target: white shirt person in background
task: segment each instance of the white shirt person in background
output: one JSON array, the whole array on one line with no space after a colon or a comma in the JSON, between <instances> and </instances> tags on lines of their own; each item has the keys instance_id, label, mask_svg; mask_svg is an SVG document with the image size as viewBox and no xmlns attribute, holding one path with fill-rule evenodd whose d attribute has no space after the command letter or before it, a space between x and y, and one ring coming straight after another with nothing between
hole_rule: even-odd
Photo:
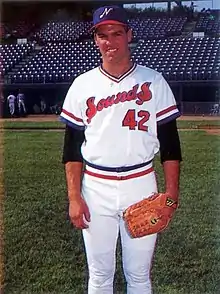
<instances>
[{"instance_id":1,"label":"white shirt person in background","mask_svg":"<svg viewBox=\"0 0 220 294\"><path fill-rule=\"evenodd\" d=\"M9 111L12 118L13 117L15 116L15 107L16 99L15 95L11 94L7 97L7 102L9 107Z\"/></svg>"}]
</instances>

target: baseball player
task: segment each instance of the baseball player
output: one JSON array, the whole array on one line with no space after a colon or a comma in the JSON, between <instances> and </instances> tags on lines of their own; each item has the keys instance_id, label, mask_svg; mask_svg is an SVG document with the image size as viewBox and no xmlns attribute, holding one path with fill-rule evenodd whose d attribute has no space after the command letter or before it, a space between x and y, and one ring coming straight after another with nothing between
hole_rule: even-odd
<instances>
[{"instance_id":1,"label":"baseball player","mask_svg":"<svg viewBox=\"0 0 220 294\"><path fill-rule=\"evenodd\" d=\"M9 105L9 110L11 117L14 117L15 113L15 107L16 99L15 95L11 94L7 97L8 107Z\"/></svg>"},{"instance_id":2,"label":"baseball player","mask_svg":"<svg viewBox=\"0 0 220 294\"><path fill-rule=\"evenodd\" d=\"M89 272L88 294L112 294L115 269L115 257L117 240L120 234L122 249L123 268L127 284L127 294L151 294L152 290L150 275L153 255L157 237L157 233L139 238L131 238L127 232L123 218L123 213L127 207L157 192L157 185L153 162L155 155L160 151L161 162L163 166L165 181L165 191L177 202L179 194L179 175L181 156L180 143L175 120L180 116L173 93L161 74L152 69L141 66L132 61L129 49L129 43L132 39L132 32L128 25L125 9L115 6L106 6L97 9L93 15L93 24L94 40L102 55L102 61L101 65L77 77L70 86L62 107L61 119L66 125L63 153L63 161L65 167L69 204L69 214L71 221L75 227L82 230L84 240Z\"/></svg>"},{"instance_id":3,"label":"baseball player","mask_svg":"<svg viewBox=\"0 0 220 294\"><path fill-rule=\"evenodd\" d=\"M18 104L19 114L21 115L23 111L24 116L26 114L25 99L25 97L21 90L19 88L19 91L17 97Z\"/></svg>"}]
</instances>

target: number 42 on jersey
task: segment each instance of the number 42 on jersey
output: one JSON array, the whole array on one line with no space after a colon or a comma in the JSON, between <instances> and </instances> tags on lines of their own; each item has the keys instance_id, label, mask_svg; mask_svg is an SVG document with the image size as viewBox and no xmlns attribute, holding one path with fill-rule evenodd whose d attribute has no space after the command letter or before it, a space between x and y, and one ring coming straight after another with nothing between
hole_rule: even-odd
<instances>
[{"instance_id":1,"label":"number 42 on jersey","mask_svg":"<svg viewBox=\"0 0 220 294\"><path fill-rule=\"evenodd\" d=\"M137 111L134 109L129 109L125 115L125 116L122 122L122 126L125 127L129 127L130 130L135 130L137 129L143 131L148 131L148 126L145 125L145 123L149 120L150 114L148 111L141 110Z\"/></svg>"}]
</instances>

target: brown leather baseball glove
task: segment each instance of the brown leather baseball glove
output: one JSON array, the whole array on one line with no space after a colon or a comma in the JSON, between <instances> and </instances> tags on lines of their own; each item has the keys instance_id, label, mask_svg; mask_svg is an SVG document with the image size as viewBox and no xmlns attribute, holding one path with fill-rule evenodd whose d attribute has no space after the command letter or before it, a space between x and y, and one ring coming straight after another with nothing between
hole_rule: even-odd
<instances>
[{"instance_id":1,"label":"brown leather baseball glove","mask_svg":"<svg viewBox=\"0 0 220 294\"><path fill-rule=\"evenodd\" d=\"M164 193L155 193L154 195L148 198L142 200L130 206L124 211L123 216L124 221L126 226L129 233L132 238L137 238L156 233L160 232L166 228L172 218L174 213L178 206L177 202L172 199L168 194Z\"/></svg>"}]
</instances>

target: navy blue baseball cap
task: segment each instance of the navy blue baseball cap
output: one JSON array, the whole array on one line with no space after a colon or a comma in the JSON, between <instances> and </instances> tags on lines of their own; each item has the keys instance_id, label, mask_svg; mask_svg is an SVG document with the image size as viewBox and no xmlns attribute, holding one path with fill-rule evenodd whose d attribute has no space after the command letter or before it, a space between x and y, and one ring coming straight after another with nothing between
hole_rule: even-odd
<instances>
[{"instance_id":1,"label":"navy blue baseball cap","mask_svg":"<svg viewBox=\"0 0 220 294\"><path fill-rule=\"evenodd\" d=\"M127 26L128 24L128 20L126 12L124 8L114 5L110 6L105 6L101 7L94 11L93 16L93 25L91 29L91 30L95 29L99 26L105 24L118 24Z\"/></svg>"}]
</instances>

